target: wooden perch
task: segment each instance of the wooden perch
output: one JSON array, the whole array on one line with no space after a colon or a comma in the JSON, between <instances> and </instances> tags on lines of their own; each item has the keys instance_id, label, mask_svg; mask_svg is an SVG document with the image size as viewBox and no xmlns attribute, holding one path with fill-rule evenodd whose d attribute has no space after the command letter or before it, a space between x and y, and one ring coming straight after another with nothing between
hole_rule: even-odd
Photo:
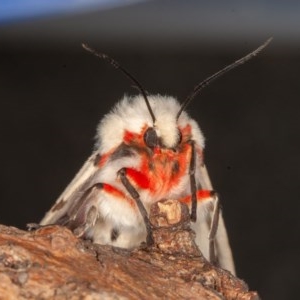
<instances>
[{"instance_id":1,"label":"wooden perch","mask_svg":"<svg viewBox=\"0 0 300 300\"><path fill-rule=\"evenodd\" d=\"M194 233L190 228L189 212L186 206L175 200L162 200L151 207L150 219L153 229L154 245L150 247L143 246L132 251L100 245L78 239L68 229L58 226L49 226L43 227L33 232L27 232L11 227L0 225L0 299L131 299L230 299L249 300L259 299L257 292L249 292L245 283L228 272L213 266L202 256L194 241Z\"/></svg>"}]
</instances>

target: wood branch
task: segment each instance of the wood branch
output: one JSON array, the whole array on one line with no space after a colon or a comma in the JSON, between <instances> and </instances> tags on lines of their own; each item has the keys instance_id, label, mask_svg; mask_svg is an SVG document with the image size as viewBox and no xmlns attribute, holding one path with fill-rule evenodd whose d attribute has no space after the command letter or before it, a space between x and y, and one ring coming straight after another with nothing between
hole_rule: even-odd
<instances>
[{"instance_id":1,"label":"wood branch","mask_svg":"<svg viewBox=\"0 0 300 300\"><path fill-rule=\"evenodd\" d=\"M213 266L203 257L194 241L194 233L190 228L189 212L186 206L175 200L162 200L151 207L150 219L153 229L154 245L150 247L143 245L139 248L131 251L109 246L98 245L78 239L66 228L58 226L48 226L40 228L32 232L23 231L16 228L0 225L0 299L171 299L226 299L249 300L259 299L257 292L249 292L246 284L226 271Z\"/></svg>"}]
</instances>

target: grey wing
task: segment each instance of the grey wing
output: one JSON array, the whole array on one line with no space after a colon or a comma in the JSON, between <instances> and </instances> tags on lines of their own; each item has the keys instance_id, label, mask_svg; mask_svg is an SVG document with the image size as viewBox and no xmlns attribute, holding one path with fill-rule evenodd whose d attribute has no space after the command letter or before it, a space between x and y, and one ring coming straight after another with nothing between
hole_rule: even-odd
<instances>
[{"instance_id":1,"label":"grey wing","mask_svg":"<svg viewBox=\"0 0 300 300\"><path fill-rule=\"evenodd\" d=\"M200 245L207 244L203 246L207 253L209 252L208 245L209 241L208 236L210 235L211 227L212 220L214 219L214 213L219 213L218 220L218 226L215 237L215 245L216 255L219 263L221 267L229 271L235 275L235 267L231 249L228 237L227 232L221 210L216 210L212 208L207 216L206 222L202 222L199 230L198 228L200 241L199 242ZM201 164L199 172L199 180L201 185L203 189L208 190L214 190L212 185L205 165Z\"/></svg>"},{"instance_id":2,"label":"grey wing","mask_svg":"<svg viewBox=\"0 0 300 300\"><path fill-rule=\"evenodd\" d=\"M66 188L49 211L48 211L44 217L40 222L41 225L56 224L60 224L64 223L62 220L74 212L74 208L79 207L80 203L78 202L84 201L85 193L95 182L95 178L100 169L94 164L98 159L98 154L94 152L88 159L72 181Z\"/></svg>"}]
</instances>

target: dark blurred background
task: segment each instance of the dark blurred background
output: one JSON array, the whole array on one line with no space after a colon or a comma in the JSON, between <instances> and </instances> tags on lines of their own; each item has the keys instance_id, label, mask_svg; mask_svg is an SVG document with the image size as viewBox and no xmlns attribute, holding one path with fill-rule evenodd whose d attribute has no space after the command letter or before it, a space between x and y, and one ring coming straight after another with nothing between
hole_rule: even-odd
<instances>
[{"instance_id":1,"label":"dark blurred background","mask_svg":"<svg viewBox=\"0 0 300 300\"><path fill-rule=\"evenodd\" d=\"M300 5L295 1L179 1L127 1L125 6L117 6L123 1L112 1L109 6L104 0L86 8L47 10L32 13L6 7L7 14L0 14L0 133L1 141L0 154L1 178L0 223L25 228L25 224L40 220L91 153L97 123L124 94L136 94L129 81L107 64L86 53L81 47L81 42L85 42L115 58L141 81L150 93L170 94L182 101L198 82L256 48L270 36L274 37L272 44L260 55L212 84L201 93L187 109L199 123L206 137L206 161L215 189L220 193L225 217L235 258L238 275L246 281L252 290L258 290L263 299L296 299L298 295L298 277L300 265L299 168L300 88L299 84L300 66Z\"/></svg>"}]
</instances>

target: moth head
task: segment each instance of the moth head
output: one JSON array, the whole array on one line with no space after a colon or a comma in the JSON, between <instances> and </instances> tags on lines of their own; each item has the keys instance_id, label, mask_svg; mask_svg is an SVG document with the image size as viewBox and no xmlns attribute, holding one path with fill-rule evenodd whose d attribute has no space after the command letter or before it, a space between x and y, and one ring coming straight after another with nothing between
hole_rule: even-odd
<instances>
[{"instance_id":1,"label":"moth head","mask_svg":"<svg viewBox=\"0 0 300 300\"><path fill-rule=\"evenodd\" d=\"M150 96L149 102L153 110L155 117L155 123L147 128L144 134L144 140L146 145L151 148L155 147L170 148L176 148L180 142L181 138L181 132L178 126L176 115L177 111L178 113L179 106L178 102L172 97L165 97L157 95L158 96Z\"/></svg>"},{"instance_id":2,"label":"moth head","mask_svg":"<svg viewBox=\"0 0 300 300\"><path fill-rule=\"evenodd\" d=\"M195 140L200 147L204 148L204 138L197 123L185 112L181 113L181 118L177 119L177 114L180 108L180 103L174 98L169 96L153 95L148 96L151 107L155 116L155 122L154 124L141 95L133 97L125 97L103 118L98 127L97 134L97 146L101 153L105 153L114 148L123 142L128 143L131 139L135 141L137 145L153 148L157 147L174 149L184 142L191 139Z\"/></svg>"}]
</instances>

